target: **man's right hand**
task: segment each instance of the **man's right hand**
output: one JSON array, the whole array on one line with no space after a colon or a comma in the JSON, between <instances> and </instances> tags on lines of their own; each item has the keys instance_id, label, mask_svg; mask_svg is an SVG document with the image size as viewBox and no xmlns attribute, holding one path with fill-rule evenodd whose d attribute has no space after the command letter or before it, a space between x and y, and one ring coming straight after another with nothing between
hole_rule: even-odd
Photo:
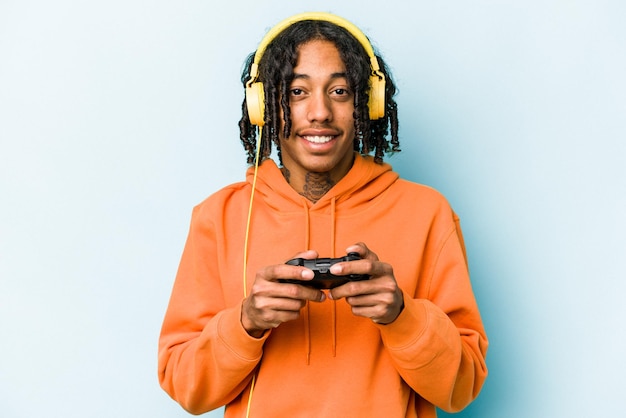
<instances>
[{"instance_id":1,"label":"man's right hand","mask_svg":"<svg viewBox=\"0 0 626 418\"><path fill-rule=\"evenodd\" d=\"M305 281L313 279L314 275L313 271L305 267L280 264L265 267L257 272L252 288L248 296L243 300L241 322L245 330L253 337L260 338L266 330L278 327L281 323L291 321L299 318L301 309L305 306L307 301L322 302L327 298L323 291L309 287L290 283L279 283L279 279L293 279ZM310 250L296 255L292 258L314 259L319 256L316 251Z\"/></svg>"}]
</instances>

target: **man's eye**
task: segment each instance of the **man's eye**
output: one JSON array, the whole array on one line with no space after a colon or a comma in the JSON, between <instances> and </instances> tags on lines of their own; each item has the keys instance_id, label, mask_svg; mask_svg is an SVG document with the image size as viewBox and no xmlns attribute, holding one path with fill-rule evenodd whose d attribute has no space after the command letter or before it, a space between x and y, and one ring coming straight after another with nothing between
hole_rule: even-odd
<instances>
[{"instance_id":1,"label":"man's eye","mask_svg":"<svg viewBox=\"0 0 626 418\"><path fill-rule=\"evenodd\" d=\"M291 95L294 96L298 96L303 94L303 90L302 89L298 89L296 88L291 90Z\"/></svg>"},{"instance_id":2,"label":"man's eye","mask_svg":"<svg viewBox=\"0 0 626 418\"><path fill-rule=\"evenodd\" d=\"M331 96L334 97L334 100L344 101L348 101L352 98L352 93L350 89L346 88L336 88L331 91Z\"/></svg>"}]
</instances>

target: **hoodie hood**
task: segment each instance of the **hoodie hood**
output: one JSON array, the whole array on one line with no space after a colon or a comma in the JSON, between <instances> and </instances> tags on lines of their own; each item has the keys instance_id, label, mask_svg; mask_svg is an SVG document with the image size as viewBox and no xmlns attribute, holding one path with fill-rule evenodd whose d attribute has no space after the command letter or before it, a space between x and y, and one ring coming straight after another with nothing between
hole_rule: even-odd
<instances>
[{"instance_id":1,"label":"hoodie hood","mask_svg":"<svg viewBox=\"0 0 626 418\"><path fill-rule=\"evenodd\" d=\"M318 211L328 211L333 203L337 212L352 211L358 211L359 207L382 193L398 179L398 174L392 171L392 167L388 163L378 164L374 163L372 156L364 156L356 152L354 162L349 172L320 199L315 203L311 202L293 189L284 178L281 171L273 160L265 160L258 169L256 189L257 197L264 200L271 208L283 212L302 211L304 203L308 209ZM254 177L254 166L247 170L246 181L252 185Z\"/></svg>"}]
</instances>

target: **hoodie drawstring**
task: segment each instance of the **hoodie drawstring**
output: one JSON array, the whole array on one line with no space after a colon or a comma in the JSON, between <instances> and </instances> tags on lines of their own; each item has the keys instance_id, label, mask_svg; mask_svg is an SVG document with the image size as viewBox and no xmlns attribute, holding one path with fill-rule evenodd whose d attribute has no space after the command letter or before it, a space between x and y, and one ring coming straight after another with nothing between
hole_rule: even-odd
<instances>
[{"instance_id":1,"label":"hoodie drawstring","mask_svg":"<svg viewBox=\"0 0 626 418\"><path fill-rule=\"evenodd\" d=\"M330 246L332 253L332 258L336 257L336 241L335 243L336 237L336 197L333 196L330 203L331 217Z\"/></svg>"},{"instance_id":2,"label":"hoodie drawstring","mask_svg":"<svg viewBox=\"0 0 626 418\"><path fill-rule=\"evenodd\" d=\"M305 346L305 352L306 364L310 365L311 349L311 311L309 302L307 300L303 313L303 319ZM332 197L330 203L331 218L330 239L331 257L336 258L336 197ZM332 353L333 357L336 357L337 343L337 302L332 299L331 309L331 313ZM303 199L302 203L305 214L305 249L310 250L310 214L307 200Z\"/></svg>"},{"instance_id":3,"label":"hoodie drawstring","mask_svg":"<svg viewBox=\"0 0 626 418\"><path fill-rule=\"evenodd\" d=\"M335 258L336 256L336 198L334 195L331 200L331 241L332 257ZM332 330L332 351L333 357L336 357L337 335L337 310L336 301L332 299L332 305L331 309L332 315L332 322L331 326Z\"/></svg>"},{"instance_id":4,"label":"hoodie drawstring","mask_svg":"<svg viewBox=\"0 0 626 418\"><path fill-rule=\"evenodd\" d=\"M311 345L310 316L310 306L308 300L305 305L305 309L303 311L304 331L305 345L305 352L306 364L310 365ZM306 200L302 200L302 202L305 214L305 240L304 247L306 250L310 250L310 216L309 211L308 204Z\"/></svg>"}]
</instances>

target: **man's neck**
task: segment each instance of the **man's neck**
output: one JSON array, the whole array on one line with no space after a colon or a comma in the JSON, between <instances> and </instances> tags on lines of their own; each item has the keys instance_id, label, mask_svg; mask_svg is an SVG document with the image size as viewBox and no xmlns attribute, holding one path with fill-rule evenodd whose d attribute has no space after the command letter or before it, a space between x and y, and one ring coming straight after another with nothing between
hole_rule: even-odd
<instances>
[{"instance_id":1,"label":"man's neck","mask_svg":"<svg viewBox=\"0 0 626 418\"><path fill-rule=\"evenodd\" d=\"M290 172L286 167L282 167L281 171L285 179L298 193L306 198L311 202L316 203L321 198L334 186L336 182L332 180L330 173L326 172L322 173L306 172L303 178L299 179L293 178Z\"/></svg>"}]
</instances>

